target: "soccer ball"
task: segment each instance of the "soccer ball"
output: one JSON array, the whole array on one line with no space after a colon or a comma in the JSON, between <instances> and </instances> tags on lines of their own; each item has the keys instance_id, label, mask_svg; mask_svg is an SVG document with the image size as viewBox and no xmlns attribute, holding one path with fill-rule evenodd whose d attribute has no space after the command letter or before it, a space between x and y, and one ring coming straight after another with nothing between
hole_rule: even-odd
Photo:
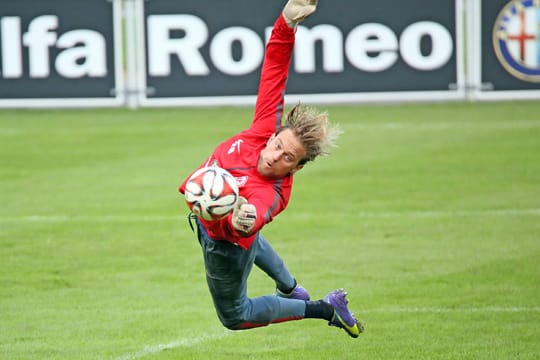
<instances>
[{"instance_id":1,"label":"soccer ball","mask_svg":"<svg viewBox=\"0 0 540 360\"><path fill-rule=\"evenodd\" d=\"M186 184L184 193L186 202L191 211L196 215L204 220L213 221L223 218L229 214L234 208L237 202L239 195L238 187L234 177L225 169L215 166L201 168L191 175Z\"/></svg>"}]
</instances>

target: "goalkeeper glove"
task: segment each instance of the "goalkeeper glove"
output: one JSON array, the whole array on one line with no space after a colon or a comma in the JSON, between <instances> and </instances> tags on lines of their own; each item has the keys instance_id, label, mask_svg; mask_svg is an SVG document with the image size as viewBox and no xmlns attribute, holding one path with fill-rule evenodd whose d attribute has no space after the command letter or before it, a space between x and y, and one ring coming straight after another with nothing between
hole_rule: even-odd
<instances>
[{"instance_id":1,"label":"goalkeeper glove","mask_svg":"<svg viewBox=\"0 0 540 360\"><path fill-rule=\"evenodd\" d=\"M240 232L245 234L249 234L254 227L257 216L256 209L254 205L247 203L247 200L243 197L239 197L238 202L236 206L233 211L232 218L232 224L235 229Z\"/></svg>"},{"instance_id":2,"label":"goalkeeper glove","mask_svg":"<svg viewBox=\"0 0 540 360\"><path fill-rule=\"evenodd\" d=\"M317 4L317 0L289 0L285 6L283 10L283 15L289 27L295 27L299 23L309 16L315 12Z\"/></svg>"}]
</instances>

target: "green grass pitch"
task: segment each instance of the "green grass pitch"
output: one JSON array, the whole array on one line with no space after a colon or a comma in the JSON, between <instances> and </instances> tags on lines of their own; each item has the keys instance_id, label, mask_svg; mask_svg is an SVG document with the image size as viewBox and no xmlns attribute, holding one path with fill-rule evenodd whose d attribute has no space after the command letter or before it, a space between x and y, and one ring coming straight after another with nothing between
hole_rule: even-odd
<instances>
[{"instance_id":1,"label":"green grass pitch","mask_svg":"<svg viewBox=\"0 0 540 360\"><path fill-rule=\"evenodd\" d=\"M250 124L252 108L174 109L126 109L0 111L0 359L108 359L112 360L219 359L539 359L540 349L540 102L322 106L345 131L330 157L318 159L297 174L289 208L263 230L300 282L318 299L334 288L344 287L349 293L351 308L366 325L366 332L356 340L318 320L295 321L242 332L227 331L218 321L206 287L200 249L186 221L187 209L177 190L179 183L224 139ZM256 269L250 278L249 295L256 296L273 292L273 283Z\"/></svg>"}]
</instances>

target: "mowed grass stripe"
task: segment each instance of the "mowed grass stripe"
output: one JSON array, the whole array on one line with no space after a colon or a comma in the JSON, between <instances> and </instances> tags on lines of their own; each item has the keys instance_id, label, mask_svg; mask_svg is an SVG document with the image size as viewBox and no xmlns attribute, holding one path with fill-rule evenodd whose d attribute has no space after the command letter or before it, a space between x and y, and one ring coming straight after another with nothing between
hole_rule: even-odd
<instances>
[{"instance_id":1,"label":"mowed grass stripe","mask_svg":"<svg viewBox=\"0 0 540 360\"><path fill-rule=\"evenodd\" d=\"M362 309L361 314L379 313L382 314L438 314L461 313L467 314L480 313L536 313L540 312L540 307L500 307L491 306L487 307L455 308L437 308L427 307L405 308L384 308ZM217 341L231 335L236 333L232 331L224 331L222 334L206 335L178 339L167 343L154 345L146 345L139 351L114 358L114 360L133 360L157 354L163 351L172 350L176 348L196 346L206 342Z\"/></svg>"},{"instance_id":2,"label":"mowed grass stripe","mask_svg":"<svg viewBox=\"0 0 540 360\"><path fill-rule=\"evenodd\" d=\"M540 312L540 307L526 307L514 306L507 307L488 306L484 307L458 308L445 308L423 307L402 308L398 307L392 308L382 308L364 309L360 312L364 314L375 313L425 313L429 314L444 313L535 313Z\"/></svg>"},{"instance_id":3,"label":"mowed grass stripe","mask_svg":"<svg viewBox=\"0 0 540 360\"><path fill-rule=\"evenodd\" d=\"M507 103L400 104L379 106L332 106L325 110L345 130L331 156L310 164L297 175L289 208L264 229L264 234L315 300L325 296L329 290L342 287L349 293L351 309L366 323L366 332L356 341L341 331L316 320L296 321L228 335L216 316L207 287L200 247L186 221L187 209L177 189L180 182L207 157L217 143L248 126L253 108L184 109L0 111L0 359L65 360L139 359L157 360L302 359L379 360L396 359L474 359L479 360L538 359L540 268L540 101ZM276 286L261 270L253 269L248 288L250 297L271 294Z\"/></svg>"},{"instance_id":4,"label":"mowed grass stripe","mask_svg":"<svg viewBox=\"0 0 540 360\"><path fill-rule=\"evenodd\" d=\"M184 347L190 347L198 345L204 343L221 339L227 336L229 336L234 333L232 331L228 331L220 334L210 335L206 335L191 337L183 338L163 344L152 345L148 345L144 346L141 350L133 353L122 355L113 360L132 360L141 358L149 356L159 353L163 351Z\"/></svg>"},{"instance_id":5,"label":"mowed grass stripe","mask_svg":"<svg viewBox=\"0 0 540 360\"><path fill-rule=\"evenodd\" d=\"M179 215L73 215L48 215L6 216L0 217L0 222L31 223L52 223L75 222L108 222L112 223L119 222L156 222L184 220L187 217L179 213ZM353 217L366 218L386 218L415 217L421 218L460 217L501 217L512 216L516 217L527 216L540 216L540 208L536 209L512 209L480 210L420 211L380 212L360 212L352 214L340 214L340 216L347 218ZM323 217L326 215L296 213L287 215L289 219L305 219L312 218Z\"/></svg>"}]
</instances>

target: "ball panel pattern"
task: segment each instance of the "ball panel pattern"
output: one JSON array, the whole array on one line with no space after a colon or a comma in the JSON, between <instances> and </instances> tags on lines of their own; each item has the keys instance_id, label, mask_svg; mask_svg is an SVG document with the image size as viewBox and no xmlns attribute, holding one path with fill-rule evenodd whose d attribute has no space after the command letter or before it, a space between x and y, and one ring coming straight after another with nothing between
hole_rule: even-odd
<instances>
[{"instance_id":1,"label":"ball panel pattern","mask_svg":"<svg viewBox=\"0 0 540 360\"><path fill-rule=\"evenodd\" d=\"M193 173L186 184L185 191L185 199L188 206L193 213L202 218L209 221L218 220L229 214L234 208L238 199L238 187L234 178L227 170L214 166L202 168Z\"/></svg>"}]
</instances>

